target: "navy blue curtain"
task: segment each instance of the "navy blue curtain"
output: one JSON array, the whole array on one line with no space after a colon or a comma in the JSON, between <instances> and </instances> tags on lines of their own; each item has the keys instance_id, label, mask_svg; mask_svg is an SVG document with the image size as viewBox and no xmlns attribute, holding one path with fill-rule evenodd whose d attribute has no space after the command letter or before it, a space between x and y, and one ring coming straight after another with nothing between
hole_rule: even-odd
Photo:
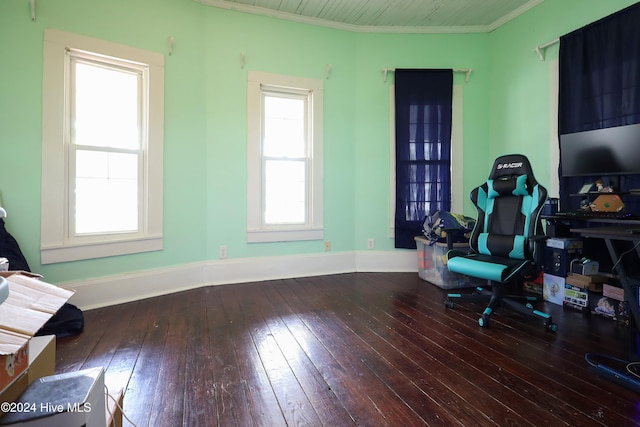
<instances>
[{"instance_id":1,"label":"navy blue curtain","mask_svg":"<svg viewBox=\"0 0 640 427\"><path fill-rule=\"evenodd\" d=\"M640 3L632 6L575 31L560 38L559 65L560 90L559 103L559 132L563 134L640 123Z\"/></svg>"},{"instance_id":2,"label":"navy blue curtain","mask_svg":"<svg viewBox=\"0 0 640 427\"><path fill-rule=\"evenodd\" d=\"M640 123L640 2L570 33L560 38L559 65L559 109L558 126L560 135L570 133ZM564 210L578 209L579 198L570 196L578 191L585 182L594 178L560 178L560 200ZM637 189L640 177L626 177L626 186Z\"/></svg>"},{"instance_id":3,"label":"navy blue curtain","mask_svg":"<svg viewBox=\"0 0 640 427\"><path fill-rule=\"evenodd\" d=\"M453 70L432 70L396 69L395 74L396 187L395 232L395 248L416 249L415 236L421 235L421 227L426 216L439 210L450 211L451 201L451 176L450 168L453 74Z\"/></svg>"}]
</instances>

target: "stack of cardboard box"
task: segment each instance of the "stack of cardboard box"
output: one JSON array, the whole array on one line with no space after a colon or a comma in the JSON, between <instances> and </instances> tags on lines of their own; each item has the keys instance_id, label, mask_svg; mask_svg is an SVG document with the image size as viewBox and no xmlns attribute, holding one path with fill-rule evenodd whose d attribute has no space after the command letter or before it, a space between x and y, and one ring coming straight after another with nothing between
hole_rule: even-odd
<instances>
[{"instance_id":1,"label":"stack of cardboard box","mask_svg":"<svg viewBox=\"0 0 640 427\"><path fill-rule=\"evenodd\" d=\"M74 292L45 282L40 275L22 271L0 271L0 276L6 278L9 286L9 295L0 305L0 403L16 401L25 390L38 379L55 375L55 357L56 341L55 336L34 336L51 317L67 302ZM104 421L106 426L122 427L122 416L123 390L114 390L113 400L105 395L106 412ZM0 410L0 419L5 413Z\"/></svg>"},{"instance_id":2,"label":"stack of cardboard box","mask_svg":"<svg viewBox=\"0 0 640 427\"><path fill-rule=\"evenodd\" d=\"M39 280L40 276L20 271L1 271L0 275L7 280L9 287L9 296L0 305L0 402L12 402L35 380L45 375L53 374L55 367L55 336L33 337L41 328L75 292ZM0 417L4 414L0 410Z\"/></svg>"}]
</instances>

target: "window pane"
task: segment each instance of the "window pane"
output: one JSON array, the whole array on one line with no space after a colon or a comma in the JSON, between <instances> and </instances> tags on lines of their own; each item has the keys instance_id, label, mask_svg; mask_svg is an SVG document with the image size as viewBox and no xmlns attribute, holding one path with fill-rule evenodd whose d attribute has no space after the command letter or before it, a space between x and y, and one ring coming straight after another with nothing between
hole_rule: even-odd
<instances>
[{"instance_id":1,"label":"window pane","mask_svg":"<svg viewBox=\"0 0 640 427\"><path fill-rule=\"evenodd\" d=\"M132 154L114 153L78 150L76 154L75 229L76 234L137 231L138 227L138 154Z\"/></svg>"},{"instance_id":2,"label":"window pane","mask_svg":"<svg viewBox=\"0 0 640 427\"><path fill-rule=\"evenodd\" d=\"M305 161L291 161L267 160L265 163L265 215L264 220L266 224L304 224L306 221L305 202L306 193L305 176Z\"/></svg>"},{"instance_id":3,"label":"window pane","mask_svg":"<svg viewBox=\"0 0 640 427\"><path fill-rule=\"evenodd\" d=\"M264 156L275 157L295 157L299 158L305 156L305 100L300 98L293 98L265 95L264 100L264 119L263 150Z\"/></svg>"},{"instance_id":4,"label":"window pane","mask_svg":"<svg viewBox=\"0 0 640 427\"><path fill-rule=\"evenodd\" d=\"M89 63L75 62L75 89L74 98L75 104L73 110L74 122L72 123L74 134L73 143L81 145L132 149L136 149L140 147L139 110L139 73L125 70L104 67Z\"/></svg>"}]
</instances>

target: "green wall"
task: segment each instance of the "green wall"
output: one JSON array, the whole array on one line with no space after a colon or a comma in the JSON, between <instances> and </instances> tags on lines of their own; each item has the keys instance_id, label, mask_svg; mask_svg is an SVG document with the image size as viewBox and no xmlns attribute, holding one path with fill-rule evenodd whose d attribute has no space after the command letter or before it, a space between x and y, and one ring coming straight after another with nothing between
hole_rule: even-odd
<instances>
[{"instance_id":1,"label":"green wall","mask_svg":"<svg viewBox=\"0 0 640 427\"><path fill-rule=\"evenodd\" d=\"M30 21L29 0L1 0L0 9L1 64L0 69L0 183L9 231L18 239L33 269L55 283L217 259L219 245L227 245L229 258L325 252L323 242L247 244L245 233L246 211L246 74L252 70L324 79L328 63L332 68L325 82L325 238L332 241L332 251L365 250L367 237L376 238L376 250L392 250L393 243L389 236L389 87L393 76L383 83L382 67L473 68L469 83L455 76L464 89L464 192L485 177L493 156L509 151L524 151L538 167L548 159L548 66L533 53L533 47L634 2L587 0L549 0L489 34L439 34L419 35L354 33L208 7L191 0L62 0L37 2L37 20ZM165 53L165 78L164 251L42 266L39 261L40 217L47 214L47 206L40 206L43 29L53 28ZM167 37L175 37L173 55L167 55ZM472 214L472 207L467 203L465 213ZM246 66L240 67L243 52Z\"/></svg>"}]
</instances>

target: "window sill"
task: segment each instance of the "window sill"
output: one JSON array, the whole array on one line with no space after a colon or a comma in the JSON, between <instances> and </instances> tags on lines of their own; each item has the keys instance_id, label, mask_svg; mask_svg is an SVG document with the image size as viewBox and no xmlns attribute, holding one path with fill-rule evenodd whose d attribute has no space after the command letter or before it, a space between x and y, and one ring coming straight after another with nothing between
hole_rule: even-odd
<instances>
[{"instance_id":1,"label":"window sill","mask_svg":"<svg viewBox=\"0 0 640 427\"><path fill-rule=\"evenodd\" d=\"M301 241L322 240L324 239L324 232L323 228L315 229L299 229L257 230L247 230L247 241L250 243L273 242Z\"/></svg>"},{"instance_id":2,"label":"window sill","mask_svg":"<svg viewBox=\"0 0 640 427\"><path fill-rule=\"evenodd\" d=\"M148 236L148 237L124 240L98 242L75 244L69 244L61 246L41 247L41 261L42 265L64 262L108 257L113 256L155 251L163 250L163 240L162 236Z\"/></svg>"}]
</instances>

